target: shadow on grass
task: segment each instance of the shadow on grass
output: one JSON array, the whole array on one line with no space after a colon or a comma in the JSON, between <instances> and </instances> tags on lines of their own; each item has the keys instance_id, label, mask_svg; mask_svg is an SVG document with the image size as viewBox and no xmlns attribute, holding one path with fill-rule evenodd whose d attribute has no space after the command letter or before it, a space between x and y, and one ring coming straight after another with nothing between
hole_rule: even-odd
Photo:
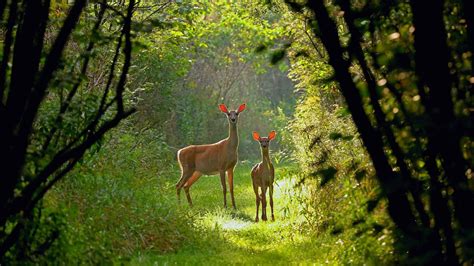
<instances>
[{"instance_id":1,"label":"shadow on grass","mask_svg":"<svg viewBox=\"0 0 474 266\"><path fill-rule=\"evenodd\" d=\"M234 219L238 219L247 222L253 222L254 220L255 219L248 214L243 212L244 211L238 210L232 210L231 215L231 217Z\"/></svg>"}]
</instances>

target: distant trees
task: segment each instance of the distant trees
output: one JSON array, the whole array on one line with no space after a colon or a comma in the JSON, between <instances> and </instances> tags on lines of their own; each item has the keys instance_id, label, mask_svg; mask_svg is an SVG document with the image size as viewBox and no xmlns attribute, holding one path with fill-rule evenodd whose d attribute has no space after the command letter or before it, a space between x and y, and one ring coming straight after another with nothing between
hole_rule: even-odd
<instances>
[{"instance_id":1,"label":"distant trees","mask_svg":"<svg viewBox=\"0 0 474 266\"><path fill-rule=\"evenodd\" d=\"M0 258L7 256L25 259L40 255L48 248L57 236L57 227L45 232L41 227L42 217L40 204L46 192L75 166L87 150L100 141L103 135L135 111L125 106L124 95L128 73L131 63L132 41L132 17L135 6L135 0L126 1L121 4L112 4L105 0L90 4L85 0L75 0L71 6L53 4L48 0L19 0L1 1L0 10L1 23L0 82L0 158L2 158L0 176Z\"/></svg>"},{"instance_id":2,"label":"distant trees","mask_svg":"<svg viewBox=\"0 0 474 266\"><path fill-rule=\"evenodd\" d=\"M474 258L474 218L471 214L474 201L474 185L472 169L473 131L472 111L473 105L472 90L474 82L473 9L470 1L447 1L437 0L426 3L418 0L406 1L329 1L316 0L303 3L296 1L286 1L293 11L305 17L313 35L317 38L316 49L325 47L324 53L320 52L321 61L327 60L334 70L332 78L337 82L362 140L371 159L381 188L381 197L387 200L389 214L397 227L397 248L407 252L407 257L411 263L456 265L465 262L472 262Z\"/></svg>"},{"instance_id":3,"label":"distant trees","mask_svg":"<svg viewBox=\"0 0 474 266\"><path fill-rule=\"evenodd\" d=\"M265 51L255 52L258 44L264 43L270 51L282 45L283 32L277 21L277 14L269 10L258 1L229 2L223 1L196 1L174 2L161 18L160 24L151 31L150 35L137 37L148 46L136 55L135 66L131 71L130 89L139 91L137 114L134 118L136 128L142 128L150 132L154 130L173 148L183 147L191 143L198 144L210 143L226 136L226 120L216 106L220 103L224 103L230 108L235 108L245 101L252 112L245 113L245 119L239 120L240 148L240 160L259 159L259 151L249 137L253 130L269 131L276 128L283 128L286 124L286 115L290 117L296 100L292 97L292 85L286 74L288 66L285 61L273 67L269 63L269 54ZM274 145L274 149L290 150L284 144L286 138L281 138Z\"/></svg>"}]
</instances>

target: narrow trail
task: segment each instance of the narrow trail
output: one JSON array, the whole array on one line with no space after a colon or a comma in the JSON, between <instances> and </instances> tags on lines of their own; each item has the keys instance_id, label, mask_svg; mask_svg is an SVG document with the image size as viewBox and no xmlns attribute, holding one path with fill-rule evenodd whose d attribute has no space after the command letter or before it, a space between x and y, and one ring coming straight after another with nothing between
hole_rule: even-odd
<instances>
[{"instance_id":1,"label":"narrow trail","mask_svg":"<svg viewBox=\"0 0 474 266\"><path fill-rule=\"evenodd\" d=\"M315 248L315 240L309 236L302 234L297 226L299 217L296 210L290 207L296 203L291 201L292 191L292 185L288 176L287 169L277 169L274 198L275 204L275 221L259 222L255 224L255 198L250 179L250 166L238 166L235 177L235 190L237 210L227 209L222 208L222 193L219 180L216 176L203 176L191 189L191 195L195 206L190 210L184 196L182 204L178 207L186 210L184 212L193 222L193 237L175 253L157 254L146 254L140 255L133 260L132 264L207 264L233 264L237 263L254 264L285 264L293 262L304 263L324 263L323 257L325 245ZM175 197L174 191L170 191L170 198ZM270 213L270 209L267 205L267 213Z\"/></svg>"}]
</instances>

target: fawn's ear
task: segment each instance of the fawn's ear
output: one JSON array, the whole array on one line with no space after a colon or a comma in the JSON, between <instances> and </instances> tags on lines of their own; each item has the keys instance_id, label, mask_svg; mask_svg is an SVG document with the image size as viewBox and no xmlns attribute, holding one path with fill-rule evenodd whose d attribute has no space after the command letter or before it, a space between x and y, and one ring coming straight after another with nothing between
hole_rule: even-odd
<instances>
[{"instance_id":1,"label":"fawn's ear","mask_svg":"<svg viewBox=\"0 0 474 266\"><path fill-rule=\"evenodd\" d=\"M244 104L241 104L238 109L237 112L239 113L245 110L246 106L245 102Z\"/></svg>"},{"instance_id":2,"label":"fawn's ear","mask_svg":"<svg viewBox=\"0 0 474 266\"><path fill-rule=\"evenodd\" d=\"M269 140L273 140L276 136L276 132L274 130L270 132L268 138Z\"/></svg>"},{"instance_id":3,"label":"fawn's ear","mask_svg":"<svg viewBox=\"0 0 474 266\"><path fill-rule=\"evenodd\" d=\"M252 134L254 139L254 140L259 141L260 139L260 137L258 133L254 131Z\"/></svg>"},{"instance_id":4,"label":"fawn's ear","mask_svg":"<svg viewBox=\"0 0 474 266\"><path fill-rule=\"evenodd\" d=\"M219 109L223 112L227 114L228 113L229 113L227 108L225 104L219 104Z\"/></svg>"}]
</instances>

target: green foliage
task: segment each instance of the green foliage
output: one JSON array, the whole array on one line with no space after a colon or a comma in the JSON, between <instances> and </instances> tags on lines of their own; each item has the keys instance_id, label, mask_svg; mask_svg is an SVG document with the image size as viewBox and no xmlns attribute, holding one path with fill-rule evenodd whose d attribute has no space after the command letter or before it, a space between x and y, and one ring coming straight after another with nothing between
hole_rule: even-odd
<instances>
[{"instance_id":1,"label":"green foliage","mask_svg":"<svg viewBox=\"0 0 474 266\"><path fill-rule=\"evenodd\" d=\"M67 218L63 212L59 212L51 209L45 209L41 203L32 212L32 213L25 225L24 233L20 234L16 244L8 252L2 259L2 262L7 264L26 263L39 263L45 261L52 261L63 254L63 247L68 244L61 235L67 230L68 224Z\"/></svg>"},{"instance_id":2,"label":"green foliage","mask_svg":"<svg viewBox=\"0 0 474 266\"><path fill-rule=\"evenodd\" d=\"M327 2L325 7L336 24L343 57L350 65L348 71L370 125L383 135L380 146L392 177L390 190L380 188L374 168L343 97L328 55L321 42L321 31L304 1L218 1L142 1L136 10L134 25L134 59L125 93L126 105L137 107L138 112L110 136L99 141L69 176L49 193L43 203L32 212L31 222L25 223L29 230L9 253L6 262L22 262L8 259L26 257L31 263L130 264L265 264L274 263L385 265L399 262L406 258L396 249L407 250L400 242L396 224L389 218L387 193L402 188L418 225L423 224L421 209L429 213L428 229L444 233L446 229L432 228L453 216L450 183L439 154L429 160L429 128L433 125L422 102L422 91L415 68L413 14L408 1L395 1L393 5L348 1ZM51 159L56 149L69 143L95 118L97 105L103 98L97 86L106 84L105 67L113 58L117 32L100 31L89 35L94 10L90 10L81 21L77 32L73 35L61 67L35 122L25 174L33 177ZM247 109L239 118L239 162L235 175L238 212L222 209L222 196L218 178L203 176L192 188L195 209L176 203L175 186L179 173L175 152L186 145L214 143L228 136L227 119L216 106L224 102L230 109L246 102ZM457 124L448 125L470 132L473 126L469 118L472 95L472 53L464 46L466 22L457 19L462 13L459 2L446 3L445 25L450 29L447 39L451 54L449 69L454 78L453 103ZM277 130L277 139L272 142L270 155L276 166L277 176L275 193L277 222L254 224L255 200L249 176L251 163L260 159L260 148L251 138L252 130L266 136L272 130ZM362 54L374 75L372 82L365 73L356 52L354 39L344 18L342 4L348 4L357 15L353 22L361 34ZM57 118L59 107L76 83L81 85L67 112ZM447 215L436 216L431 193L439 193L446 201ZM465 135L459 142L464 158L472 164L472 139ZM87 73L79 75L77 62L90 55L93 60ZM58 27L64 16L63 3L53 5L57 12L52 21ZM42 149L49 133L55 130L60 134ZM468 258L470 253L457 244L469 242L460 237L455 246ZM90 38L100 44L91 51L84 51ZM401 151L397 155L388 133L392 134ZM375 101L380 105L383 120L378 119ZM105 23L113 30L118 21L112 20ZM408 174L400 170L401 162L407 164ZM423 263L431 254L411 262ZM466 173L472 188L471 168ZM457 223L446 223L447 227L456 229ZM403 174L410 182L398 182ZM105 112L103 119L111 118L111 112ZM114 95L106 94L106 100L113 100ZM116 67L123 67L123 61L119 59ZM429 190L440 185L439 191ZM51 236L58 241L49 242Z\"/></svg>"},{"instance_id":3,"label":"green foliage","mask_svg":"<svg viewBox=\"0 0 474 266\"><path fill-rule=\"evenodd\" d=\"M378 196L378 189L374 181L366 177L373 175L373 169L359 139L350 136L357 135L351 120L346 116L340 116L340 108L328 110L319 101L319 97L312 96L309 92L299 105L294 119L291 124L296 150L295 156L303 170L298 185L308 192L299 196L300 203L303 208L300 214L305 217L305 225L313 232L317 234L335 234L343 239L341 244L348 252L346 262L355 263L359 255L349 255L352 249L364 250L363 246L369 249L372 244L378 246L377 256L383 257L390 251L392 243L390 230L375 230L374 225L389 229L392 225L384 212L385 203L369 209L367 200ZM363 263L365 259L361 259L358 263Z\"/></svg>"},{"instance_id":4,"label":"green foliage","mask_svg":"<svg viewBox=\"0 0 474 266\"><path fill-rule=\"evenodd\" d=\"M0 187L0 262L35 262L40 256L55 257L48 250L54 243L60 231L65 227L60 214L44 212L41 202L45 194L55 183L66 175L92 146L99 147L104 134L135 111L124 100L124 91L131 58L132 34L130 28L132 21L134 1L122 2L113 7L95 3L88 5L87 1L75 1L70 7L62 2L57 2L50 5L49 1L1 1L0 14L2 27L1 42L0 122L2 126L0 132L0 149L4 163Z\"/></svg>"},{"instance_id":5,"label":"green foliage","mask_svg":"<svg viewBox=\"0 0 474 266\"><path fill-rule=\"evenodd\" d=\"M66 213L68 224L61 237L66 243L61 260L94 263L116 260L142 264L157 261L165 263L210 262L221 264L228 262L265 263L277 259L290 262L297 256L302 263L327 262L344 264L385 263L392 261L390 231L380 230L380 224L388 225L380 205L373 216L368 215L366 199L377 196L375 186L364 177L373 172L350 119L344 112L344 104L331 79L332 71L326 63L322 62L300 27L286 14L256 3L241 4L222 2L213 3L188 1L175 3L153 19L157 27L151 27L149 33L139 35L137 45L143 47L136 55L130 76L128 92L140 112L110 137L98 153L90 156L71 176L48 195L47 207ZM192 189L197 211L176 205L174 185L178 177L175 153L178 148L191 144L212 143L227 136L227 122L216 106L222 102L233 108L245 101L248 107L239 120L240 145L239 158L245 164L237 166L236 178L238 213L222 211L219 185L214 177L203 177ZM257 160L260 156L259 146L250 138L253 130L267 135L270 130L277 130L277 139L272 145L271 156L277 166L277 222L273 224L252 224L255 197L250 186L248 160ZM299 98L296 102L287 74L294 80ZM298 168L281 165L296 160L299 164ZM285 35L295 38L289 48ZM270 68L270 64L277 64L279 69Z\"/></svg>"},{"instance_id":6,"label":"green foliage","mask_svg":"<svg viewBox=\"0 0 474 266\"><path fill-rule=\"evenodd\" d=\"M72 173L70 178L61 183L49 193L45 203L47 208L65 213L67 220L67 228L61 231L61 238L65 243L61 247L63 254L55 259L64 262L100 263L128 258L133 254L141 252L171 252L176 250L185 238L184 233L188 228L189 220L182 218L186 214L177 209L175 198L171 198L169 193L176 174L176 168L173 155L156 131L134 132L121 132L117 130L113 139L108 139L107 144L96 154L92 154Z\"/></svg>"},{"instance_id":7,"label":"green foliage","mask_svg":"<svg viewBox=\"0 0 474 266\"><path fill-rule=\"evenodd\" d=\"M461 110L472 106L471 85L464 82L473 74L467 58L472 58L474 33L473 6L467 1L440 1L429 6L417 1L372 2L342 1L329 2L325 1L289 1L289 10L281 8L289 17L287 24L293 34L290 54L292 78L304 93L293 122L293 129L308 138L296 137L297 145L304 142L303 148L298 149L297 157L308 171L306 177L319 176L323 187L318 192L330 191L332 195L338 195L327 185L348 182L364 183L365 191L340 185L343 191L355 192L353 199L366 199L367 210L361 209L358 204L345 209L345 204L330 206L347 216L357 214L365 216L367 211L387 210L394 224L392 228L396 237L396 248L408 255L403 257L404 263L423 264L444 263L449 264L468 263L472 262L472 241L459 236L473 231L473 222L467 205L473 198L471 176L472 160L469 156L471 123L464 123L467 113ZM353 119L338 117L337 113L345 109L345 103L340 101L342 94ZM373 170L355 132L355 125L373 163ZM362 178L366 175L377 178L381 191L377 192L377 186ZM342 227L336 226L333 233L340 233ZM299 17L301 25L293 22ZM345 179L355 176L355 181ZM305 112L316 113L312 117ZM322 211L324 217L331 217ZM381 199L388 200L383 205Z\"/></svg>"},{"instance_id":8,"label":"green foliage","mask_svg":"<svg viewBox=\"0 0 474 266\"><path fill-rule=\"evenodd\" d=\"M292 97L292 84L286 76L287 62L282 62L278 65L279 69L271 68L268 60L272 52L254 53L254 44L261 44L266 47L277 46L283 37L283 30L277 22L278 15L257 2L241 3L189 1L173 3L161 17L161 21L166 21L167 27L156 28L149 34L140 36L139 40L146 47L137 56L131 77L130 91L136 92L136 105L140 114L134 117L139 128L153 128L163 132L167 143L176 149L192 144L214 143L227 136L227 124L225 116L218 110L217 105L224 102L230 108L235 108L242 103L246 103L248 107L239 120L240 145L240 153L243 159L256 159L260 157L258 146L250 138L252 131L256 130L266 134L274 129L283 136L287 118L292 116L295 101ZM277 138L273 146L274 150L281 150L286 154L291 153L288 138Z\"/></svg>"},{"instance_id":9,"label":"green foliage","mask_svg":"<svg viewBox=\"0 0 474 266\"><path fill-rule=\"evenodd\" d=\"M379 263L391 252L393 241L391 231L392 225L384 211L385 202L368 208L372 199L378 198L379 193L377 185L374 181L368 178L374 176L374 171L351 118L348 113L337 85L333 81L333 73L319 40L314 37L302 15L293 13L286 7L277 5L283 17L281 21L287 32L291 33L291 45L285 49L290 59L290 66L289 76L295 84L298 99L295 114L289 125L294 151L294 158L298 161L301 171L297 184L303 192L296 197L301 209L299 213L304 219L303 226L310 232L317 235L329 235L340 239L333 245L343 247L343 252L339 253L339 261L345 264ZM371 256L364 257L365 252L372 252ZM290 8L297 8L301 6L293 4Z\"/></svg>"}]
</instances>

